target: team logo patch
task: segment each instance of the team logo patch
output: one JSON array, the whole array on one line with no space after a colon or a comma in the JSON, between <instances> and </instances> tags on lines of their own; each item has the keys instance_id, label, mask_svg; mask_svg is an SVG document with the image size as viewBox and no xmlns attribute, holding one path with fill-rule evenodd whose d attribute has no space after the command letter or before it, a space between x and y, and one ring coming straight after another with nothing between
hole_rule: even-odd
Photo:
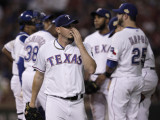
<instances>
[{"instance_id":1,"label":"team logo patch","mask_svg":"<svg viewBox=\"0 0 160 120\"><path fill-rule=\"evenodd\" d=\"M114 21L113 24L113 26L117 26L118 22L119 21Z\"/></svg>"},{"instance_id":2,"label":"team logo patch","mask_svg":"<svg viewBox=\"0 0 160 120\"><path fill-rule=\"evenodd\" d=\"M107 12L105 15L108 19L110 16Z\"/></svg>"},{"instance_id":3,"label":"team logo patch","mask_svg":"<svg viewBox=\"0 0 160 120\"><path fill-rule=\"evenodd\" d=\"M129 10L128 9L124 9L124 12L128 14L129 12Z\"/></svg>"},{"instance_id":4,"label":"team logo patch","mask_svg":"<svg viewBox=\"0 0 160 120\"><path fill-rule=\"evenodd\" d=\"M117 54L117 50L114 49L114 47L111 47L110 52L111 50L112 54L116 55Z\"/></svg>"}]
</instances>

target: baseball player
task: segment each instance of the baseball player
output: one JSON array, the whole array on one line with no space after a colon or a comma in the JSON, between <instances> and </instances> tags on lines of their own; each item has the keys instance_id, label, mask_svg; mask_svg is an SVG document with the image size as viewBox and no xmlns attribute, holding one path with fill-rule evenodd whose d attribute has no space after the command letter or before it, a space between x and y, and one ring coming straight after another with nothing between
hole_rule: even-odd
<instances>
[{"instance_id":1,"label":"baseball player","mask_svg":"<svg viewBox=\"0 0 160 120\"><path fill-rule=\"evenodd\" d=\"M28 37L25 41L24 44L24 48L21 50L20 55L21 55L21 60L20 59L19 62L20 65L21 63L21 61L24 61L24 65L25 69L22 75L22 79L23 83L22 85L23 95L23 103L24 105L23 109L25 109L25 107L26 103L30 101L32 91L32 87L33 79L35 74L35 70L32 67L34 64L37 58L37 54L39 50L39 48L49 41L53 41L55 38L49 32L42 29L37 32L36 32ZM44 93L43 86L39 93L37 101L37 107L42 107L44 111L45 109L45 105L46 95ZM40 12L38 17L38 19L37 17L39 23L38 28L42 28L41 24L43 19L45 18L43 16Z\"/></svg>"},{"instance_id":2,"label":"baseball player","mask_svg":"<svg viewBox=\"0 0 160 120\"><path fill-rule=\"evenodd\" d=\"M150 44L149 45L148 43L147 50L144 66L142 69L142 75L144 79L142 80L144 80L144 84L142 94L143 94L145 98L140 104L138 115L138 120L148 120L149 112L149 108L151 104L151 96L154 92L157 84L158 82L158 78L157 74L155 70L155 62L154 55L151 48ZM120 27L116 25L117 21L116 18L117 20L116 16L115 18L111 19L109 23L109 27L111 31L116 31L114 32L120 31Z\"/></svg>"},{"instance_id":3,"label":"baseball player","mask_svg":"<svg viewBox=\"0 0 160 120\"><path fill-rule=\"evenodd\" d=\"M51 32L53 36L56 37L57 37L57 33L55 29L55 25L52 23L53 22L51 21L55 19L55 15L51 14L53 15L47 15L43 20L44 29L50 32L50 34Z\"/></svg>"},{"instance_id":4,"label":"baseball player","mask_svg":"<svg viewBox=\"0 0 160 120\"><path fill-rule=\"evenodd\" d=\"M35 69L37 70L34 79L32 90L32 96L30 104L30 107L35 107L35 103L38 93L43 81L46 81L45 94L47 94L46 107L46 120L61 120L59 119L68 120L87 120L86 115L84 107L83 94L85 93L83 75L83 68L91 74L95 73L96 64L90 55L91 55L91 50L89 45L83 45L81 36L77 29L73 26L79 21L73 19L69 14L63 14L56 18L55 21L56 30L58 34L58 39L50 42L41 47L39 51L37 56L37 60L34 66Z\"/></svg>"},{"instance_id":5,"label":"baseball player","mask_svg":"<svg viewBox=\"0 0 160 120\"><path fill-rule=\"evenodd\" d=\"M138 120L148 120L149 112L149 108L151 104L151 97L154 92L158 82L158 78L155 68L155 62L154 55L151 48L150 43L147 48L147 52L145 61L144 66L144 68L142 70L142 74L144 81L144 86L142 92L142 96L143 94L145 98L140 104L140 105L138 113Z\"/></svg>"},{"instance_id":6,"label":"baseball player","mask_svg":"<svg viewBox=\"0 0 160 120\"><path fill-rule=\"evenodd\" d=\"M84 78L87 80L97 81L95 80L102 75L105 71L106 66L105 68L107 57L107 53L109 49L111 42L111 40L109 40L109 34L108 24L111 17L111 15L109 11L103 8L98 8L97 10L91 13L91 15L94 19L94 26L96 30L95 32L85 38L84 43L86 43L90 45L91 46L94 59L97 65L96 71L95 73L90 75L87 79L87 77ZM106 113L108 114L107 102L107 98L108 94L107 88L109 80L108 79L100 86L100 90L99 91L95 93L90 95L90 99L91 107L93 118L95 120L104 120L108 118L106 117L105 119Z\"/></svg>"},{"instance_id":7,"label":"baseball player","mask_svg":"<svg viewBox=\"0 0 160 120\"><path fill-rule=\"evenodd\" d=\"M110 33L109 38L113 38L111 37L117 32L121 31L123 28L122 26L118 25L118 18L117 17L113 17L113 19L112 17L108 24L109 30L110 31L109 35Z\"/></svg>"},{"instance_id":8,"label":"baseball player","mask_svg":"<svg viewBox=\"0 0 160 120\"><path fill-rule=\"evenodd\" d=\"M133 4L127 3L125 3L121 5L119 9L114 9L113 11L117 13L118 20L118 24L124 28L123 30L116 33L114 35L112 38L112 42L111 47L109 53L107 57L107 65L105 75L107 77L112 77L111 84L109 90L108 98L109 112L109 119L112 120L135 120L137 119L139 103L144 82L143 83L142 72L142 67L145 59L146 51L147 53L148 40L146 36L143 31L136 26L136 17L138 13L137 9Z\"/></svg>"},{"instance_id":9,"label":"baseball player","mask_svg":"<svg viewBox=\"0 0 160 120\"><path fill-rule=\"evenodd\" d=\"M17 114L17 118L18 120L22 120L23 118L23 108L22 110L23 104L23 97L21 88L21 84L19 78L17 66L15 60L14 48L14 44L15 40L13 40L4 45L3 50L2 48L2 52L6 55L10 62L12 62L12 73L13 75L11 79L10 86L11 84L11 89L13 92L15 98L16 108Z\"/></svg>"},{"instance_id":10,"label":"baseball player","mask_svg":"<svg viewBox=\"0 0 160 120\"><path fill-rule=\"evenodd\" d=\"M19 51L23 48L23 44L25 40L28 36L34 32L35 32L36 28L34 23L33 20L34 17L33 12L32 10L28 10L21 13L21 15L19 17L20 33L16 36L15 40L13 40L9 42L4 46L3 51L6 54L5 50L6 51L7 51L11 54L7 54L10 60L12 60L13 64L12 69L13 76L11 80L11 88L13 92L15 97L17 113L18 117L18 120L22 120L23 118L23 101L22 88L22 84L21 75L19 75L19 72L21 72L18 68L17 64L19 56ZM21 69L24 66L20 66Z\"/></svg>"}]
</instances>

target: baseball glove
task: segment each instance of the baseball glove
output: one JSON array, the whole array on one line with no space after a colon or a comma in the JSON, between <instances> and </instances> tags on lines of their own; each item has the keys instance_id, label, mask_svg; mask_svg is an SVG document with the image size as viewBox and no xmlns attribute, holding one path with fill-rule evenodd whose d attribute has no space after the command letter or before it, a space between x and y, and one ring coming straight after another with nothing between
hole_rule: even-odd
<instances>
[{"instance_id":1,"label":"baseball glove","mask_svg":"<svg viewBox=\"0 0 160 120\"><path fill-rule=\"evenodd\" d=\"M93 81L85 80L85 93L88 94L92 94L97 92L100 88L96 83L97 82Z\"/></svg>"},{"instance_id":2,"label":"baseball glove","mask_svg":"<svg viewBox=\"0 0 160 120\"><path fill-rule=\"evenodd\" d=\"M29 105L29 101L27 104L26 102L25 115L26 120L43 120L42 115L38 112L37 108L31 108Z\"/></svg>"}]
</instances>

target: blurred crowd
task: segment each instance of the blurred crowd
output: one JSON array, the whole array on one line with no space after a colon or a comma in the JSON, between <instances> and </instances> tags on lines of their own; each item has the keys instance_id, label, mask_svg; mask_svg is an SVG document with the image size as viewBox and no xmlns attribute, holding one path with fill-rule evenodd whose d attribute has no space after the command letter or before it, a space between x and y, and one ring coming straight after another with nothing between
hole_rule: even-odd
<instances>
[{"instance_id":1,"label":"blurred crowd","mask_svg":"<svg viewBox=\"0 0 160 120\"><path fill-rule=\"evenodd\" d=\"M90 13L100 7L105 8L109 10L111 10L114 8L118 8L121 3L125 2L129 2L133 3L137 6L139 13L137 20L137 24L140 28L144 30L150 41L153 51L155 55L156 63L156 68L159 78L160 76L160 41L160 1L158 0L103 0L0 0L0 48L1 50L4 45L4 44L13 39L14 39L19 31L18 20L18 16L24 11L28 9L32 9L42 11L47 14L54 14L57 16L63 13L66 13L71 15L78 19L80 21L77 27L78 27L83 38L87 37L86 36L94 31L93 24L90 15ZM1 51L0 52L0 105L11 102L14 102L11 90L10 89L10 79L12 75L11 71L12 71L11 65L7 60L5 56L3 55ZM160 81L155 92L153 96L152 103L156 104L160 102ZM116 15L112 12L112 17Z\"/></svg>"}]
</instances>

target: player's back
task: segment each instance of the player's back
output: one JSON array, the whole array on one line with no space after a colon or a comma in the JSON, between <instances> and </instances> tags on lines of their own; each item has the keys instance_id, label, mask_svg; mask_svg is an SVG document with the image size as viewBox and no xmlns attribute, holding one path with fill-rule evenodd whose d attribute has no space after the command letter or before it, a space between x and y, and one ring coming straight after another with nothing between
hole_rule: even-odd
<instances>
[{"instance_id":1,"label":"player's back","mask_svg":"<svg viewBox=\"0 0 160 120\"><path fill-rule=\"evenodd\" d=\"M115 34L112 39L112 44L109 54L108 59L118 61L118 65L116 69L112 75L112 77L116 77L131 76L141 76L142 67L143 65L146 53L147 52L148 40L146 36L142 30L137 28L124 28L123 30Z\"/></svg>"},{"instance_id":2,"label":"player's back","mask_svg":"<svg viewBox=\"0 0 160 120\"><path fill-rule=\"evenodd\" d=\"M39 31L29 36L26 40L24 45L24 49L21 53L21 55L24 54L23 56L24 60L24 66L25 68L30 67L32 67L34 64L36 60L38 51L39 51L39 48L46 43L55 39L56 38L52 36L49 32L42 30L40 31Z\"/></svg>"}]
</instances>

